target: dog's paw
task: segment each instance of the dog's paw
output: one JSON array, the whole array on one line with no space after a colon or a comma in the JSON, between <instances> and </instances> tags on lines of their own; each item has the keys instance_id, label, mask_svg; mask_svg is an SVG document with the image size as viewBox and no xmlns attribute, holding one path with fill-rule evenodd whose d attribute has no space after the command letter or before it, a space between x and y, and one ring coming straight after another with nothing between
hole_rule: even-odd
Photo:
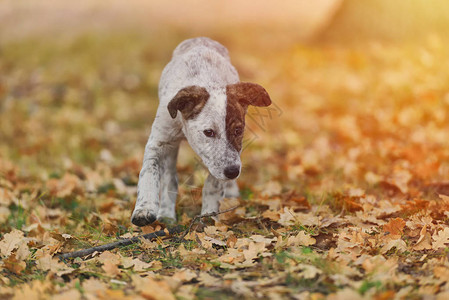
<instances>
[{"instance_id":1,"label":"dog's paw","mask_svg":"<svg viewBox=\"0 0 449 300\"><path fill-rule=\"evenodd\" d=\"M156 219L156 215L151 213L149 210L141 209L139 209L134 211L132 215L131 222L135 225L140 227L152 224Z\"/></svg>"}]
</instances>

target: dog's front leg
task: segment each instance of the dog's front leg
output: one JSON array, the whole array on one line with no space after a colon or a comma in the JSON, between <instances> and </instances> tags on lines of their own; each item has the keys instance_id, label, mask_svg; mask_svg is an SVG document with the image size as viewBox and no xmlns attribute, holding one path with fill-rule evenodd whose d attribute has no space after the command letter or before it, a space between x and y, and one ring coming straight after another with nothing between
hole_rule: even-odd
<instances>
[{"instance_id":1,"label":"dog's front leg","mask_svg":"<svg viewBox=\"0 0 449 300\"><path fill-rule=\"evenodd\" d=\"M178 183L176 165L179 147L179 142L174 142L172 146L166 151L166 156L163 162L161 162L162 167L161 174L161 199L160 208L158 214L157 219L164 223L174 223L176 220L175 205L178 192Z\"/></svg>"},{"instance_id":2,"label":"dog's front leg","mask_svg":"<svg viewBox=\"0 0 449 300\"><path fill-rule=\"evenodd\" d=\"M223 197L230 198L235 198L240 197L239 187L238 186L236 180L232 180L225 183L225 196Z\"/></svg>"},{"instance_id":3,"label":"dog's front leg","mask_svg":"<svg viewBox=\"0 0 449 300\"><path fill-rule=\"evenodd\" d=\"M151 137L146 146L143 163L139 176L137 196L136 204L132 216L131 220L134 225L141 226L149 225L155 221L159 210L160 200L160 162L162 156L157 149L151 146Z\"/></svg>"},{"instance_id":4,"label":"dog's front leg","mask_svg":"<svg viewBox=\"0 0 449 300\"><path fill-rule=\"evenodd\" d=\"M223 199L224 195L224 182L215 178L210 174L209 174L204 184L202 192L202 207L201 214L209 213L214 212L219 212L219 202Z\"/></svg>"}]
</instances>

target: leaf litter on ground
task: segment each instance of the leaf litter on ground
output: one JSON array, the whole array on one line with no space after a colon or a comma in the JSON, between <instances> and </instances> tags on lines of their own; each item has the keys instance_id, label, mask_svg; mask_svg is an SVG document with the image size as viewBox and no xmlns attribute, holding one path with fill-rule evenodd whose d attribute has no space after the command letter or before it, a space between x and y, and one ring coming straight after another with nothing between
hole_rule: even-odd
<instances>
[{"instance_id":1,"label":"leaf litter on ground","mask_svg":"<svg viewBox=\"0 0 449 300\"><path fill-rule=\"evenodd\" d=\"M444 299L448 298L449 204L449 97L446 84L449 45L442 37L432 36L420 43L409 45L381 42L362 45L302 45L293 43L274 57L259 51L249 63L245 54L235 53L233 58L239 70L257 69L266 71L259 74L243 71L244 80L259 82L268 87L277 108L273 114L249 109L246 136L251 143L242 153L243 171L239 183L243 197L223 200L220 210L239 207L190 230L183 239L159 239L139 243L68 261L58 261L59 254L110 243L119 238L127 238L164 229L164 224L156 224L140 229L131 225L129 220L136 197L136 186L149 124L157 106L157 76L163 68L163 58L146 59L156 46L139 39L133 41L121 36L98 37L103 46L81 37L69 48L53 42L39 44L22 53L15 53L16 45L4 45L1 59L0 96L8 101L0 103L0 228L0 297L10 299L90 299L117 298L142 299L241 298L356 299L361 298L391 299L433 297ZM178 163L180 185L177 208L179 222L187 227L200 212L202 182L207 174L187 146L183 144ZM82 43L84 53L100 58L96 63L76 51L76 43ZM228 49L239 44L238 40L229 39ZM35 62L24 57L33 50ZM48 52L54 52L52 60L46 60ZM46 68L39 67L45 60Z\"/></svg>"}]
</instances>

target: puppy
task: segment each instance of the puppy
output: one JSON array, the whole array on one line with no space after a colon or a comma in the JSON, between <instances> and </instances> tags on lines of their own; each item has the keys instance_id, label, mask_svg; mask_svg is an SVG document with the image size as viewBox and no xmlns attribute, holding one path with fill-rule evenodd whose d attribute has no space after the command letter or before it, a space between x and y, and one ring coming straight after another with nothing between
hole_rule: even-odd
<instances>
[{"instance_id":1,"label":"puppy","mask_svg":"<svg viewBox=\"0 0 449 300\"><path fill-rule=\"evenodd\" d=\"M134 225L143 226L153 223L156 219L166 223L176 222L175 206L178 188L176 166L178 151L181 140L186 139L207 168L209 172L202 191L202 214L219 211L219 201L225 197L239 197L239 191L235 179L239 176L241 169L241 162L240 158L246 113L249 105L263 107L271 105L271 98L262 86L252 83L240 82L237 71L231 64L227 49L217 42L205 37L184 40L174 51L172 59L163 70L159 85L159 96L160 102L145 151L142 168L139 175L137 201L131 219Z\"/></svg>"}]
</instances>

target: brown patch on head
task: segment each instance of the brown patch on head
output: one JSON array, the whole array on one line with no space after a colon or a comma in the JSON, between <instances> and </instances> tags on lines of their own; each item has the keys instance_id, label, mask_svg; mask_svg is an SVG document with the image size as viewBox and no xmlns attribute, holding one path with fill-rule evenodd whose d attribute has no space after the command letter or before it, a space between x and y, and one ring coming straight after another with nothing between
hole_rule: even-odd
<instances>
[{"instance_id":1,"label":"brown patch on head","mask_svg":"<svg viewBox=\"0 0 449 300\"><path fill-rule=\"evenodd\" d=\"M265 89L261 86L255 83L239 82L240 83L232 84L227 86L227 96L231 95L238 100L241 104L246 106L251 105L261 107L265 107L271 105L271 100L268 94Z\"/></svg>"},{"instance_id":2,"label":"brown patch on head","mask_svg":"<svg viewBox=\"0 0 449 300\"><path fill-rule=\"evenodd\" d=\"M227 92L226 120L226 136L228 141L232 146L235 149L239 152L242 147L243 132L245 125L245 120L246 108L239 102L237 98Z\"/></svg>"},{"instance_id":3,"label":"brown patch on head","mask_svg":"<svg viewBox=\"0 0 449 300\"><path fill-rule=\"evenodd\" d=\"M195 118L201 111L205 105L210 95L204 87L194 86L190 86L180 90L175 96L169 103L167 107L170 114L172 118L176 118L178 109L181 112L184 119L187 120Z\"/></svg>"},{"instance_id":4,"label":"brown patch on head","mask_svg":"<svg viewBox=\"0 0 449 300\"><path fill-rule=\"evenodd\" d=\"M239 83L228 85L226 88L227 99L226 116L226 136L228 141L233 147L235 149L240 152L242 148L243 133L245 125L245 113L246 115L248 105L261 106L268 106L271 104L271 100L265 89L259 85L252 83L247 83L239 82Z\"/></svg>"}]
</instances>

